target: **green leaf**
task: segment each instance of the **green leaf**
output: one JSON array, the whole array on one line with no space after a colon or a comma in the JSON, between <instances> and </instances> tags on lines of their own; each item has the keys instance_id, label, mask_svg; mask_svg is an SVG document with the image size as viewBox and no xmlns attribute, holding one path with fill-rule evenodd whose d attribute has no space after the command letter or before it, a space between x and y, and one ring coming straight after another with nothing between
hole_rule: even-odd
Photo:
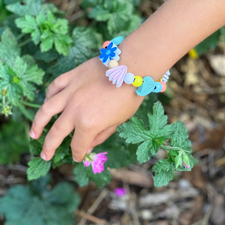
<instances>
[{"instance_id":1,"label":"green leaf","mask_svg":"<svg viewBox=\"0 0 225 225\"><path fill-rule=\"evenodd\" d=\"M134 8L132 3L130 2L123 1L123 2L116 0L112 2L110 1L106 1L105 4L100 4L95 7L89 14L89 17L92 18L96 19L98 21L107 21L107 28L109 32L112 36L113 33L118 33L123 30L126 30L127 26L129 26L130 18L132 16Z\"/></svg>"},{"instance_id":2,"label":"green leaf","mask_svg":"<svg viewBox=\"0 0 225 225\"><path fill-rule=\"evenodd\" d=\"M184 155L183 158L184 163L189 167L190 167L190 163L189 159L187 155Z\"/></svg>"},{"instance_id":3,"label":"green leaf","mask_svg":"<svg viewBox=\"0 0 225 225\"><path fill-rule=\"evenodd\" d=\"M64 19L58 19L54 25L53 25L52 29L56 34L60 34L65 35L68 33L68 20Z\"/></svg>"},{"instance_id":4,"label":"green leaf","mask_svg":"<svg viewBox=\"0 0 225 225\"><path fill-rule=\"evenodd\" d=\"M73 35L72 36L74 44L71 48L67 57L60 57L56 64L49 68L48 72L53 74L53 78L55 78L60 75L73 69L77 66L100 53L99 52L99 50L101 46L102 42L101 34L100 36L93 28L80 27L76 27L73 31Z\"/></svg>"},{"instance_id":5,"label":"green leaf","mask_svg":"<svg viewBox=\"0 0 225 225\"><path fill-rule=\"evenodd\" d=\"M65 56L69 54L70 48L73 41L72 40L68 35L55 35L54 37L54 41L55 47L58 52L59 53L65 55Z\"/></svg>"},{"instance_id":6,"label":"green leaf","mask_svg":"<svg viewBox=\"0 0 225 225\"><path fill-rule=\"evenodd\" d=\"M41 10L41 0L25 0L22 2L26 3L22 5L20 2L21 1L11 4L7 5L6 8L11 12L20 16L31 15L33 15L34 16L39 14Z\"/></svg>"},{"instance_id":7,"label":"green leaf","mask_svg":"<svg viewBox=\"0 0 225 225\"><path fill-rule=\"evenodd\" d=\"M52 50L53 45L53 41L52 37L49 37L43 40L42 41L40 47L42 52L46 52L50 50L51 48Z\"/></svg>"},{"instance_id":8,"label":"green leaf","mask_svg":"<svg viewBox=\"0 0 225 225\"><path fill-rule=\"evenodd\" d=\"M26 15L25 17L16 19L16 21L15 22L18 28L22 29L22 33L28 34L26 33L31 33L31 35L33 42L37 45L40 41L41 34L39 30L38 25L34 17L30 15Z\"/></svg>"},{"instance_id":9,"label":"green leaf","mask_svg":"<svg viewBox=\"0 0 225 225\"><path fill-rule=\"evenodd\" d=\"M1 61L2 61L7 64L7 65L12 67L14 64L15 60L20 54L20 50L17 44L17 43L16 39L11 31L7 28L8 29L5 29L1 37L0 48L0 55Z\"/></svg>"},{"instance_id":10,"label":"green leaf","mask_svg":"<svg viewBox=\"0 0 225 225\"><path fill-rule=\"evenodd\" d=\"M150 130L146 127L143 121L135 117L132 117L131 121L128 122L121 125L118 130L120 134L119 135L126 140L127 143L131 143L136 144L141 143L137 150L137 157L139 162L141 163L145 162L150 159L152 155L156 154L161 144L163 144L165 140L171 136L174 131L175 126L171 125L166 125L167 121L167 116L164 115L164 111L162 106L160 102L156 102L153 107L153 114L148 114L148 119Z\"/></svg>"},{"instance_id":11,"label":"green leaf","mask_svg":"<svg viewBox=\"0 0 225 225\"><path fill-rule=\"evenodd\" d=\"M219 40L220 34L220 30L219 30L215 32L214 33L204 40L199 44L195 47L196 52L197 50L198 55L201 55L208 51L210 49L215 49L217 46L217 44Z\"/></svg>"},{"instance_id":12,"label":"green leaf","mask_svg":"<svg viewBox=\"0 0 225 225\"><path fill-rule=\"evenodd\" d=\"M179 155L177 155L175 159L175 162L176 168L182 165L182 157Z\"/></svg>"},{"instance_id":13,"label":"green leaf","mask_svg":"<svg viewBox=\"0 0 225 225\"><path fill-rule=\"evenodd\" d=\"M183 123L180 121L179 121L174 124L174 129L175 131L171 137L170 141L170 145L174 147L178 147L182 149L187 151L192 152L191 146L191 142L188 139L188 132L185 127Z\"/></svg>"},{"instance_id":14,"label":"green leaf","mask_svg":"<svg viewBox=\"0 0 225 225\"><path fill-rule=\"evenodd\" d=\"M19 79L18 84L22 89L23 90L23 94L29 98L27 99L33 100L34 98L34 93L35 87L30 82L38 84L42 84L42 79L44 75L44 71L38 68L36 65L32 66L28 66L23 59L18 57L15 62L13 69L15 71L16 71L18 79Z\"/></svg>"},{"instance_id":15,"label":"green leaf","mask_svg":"<svg viewBox=\"0 0 225 225\"><path fill-rule=\"evenodd\" d=\"M29 224L38 225L44 225L48 224L61 225L63 220L63 224L70 225L74 225L74 211L78 208L80 201L80 197L74 190L73 186L68 183L63 182L58 184L54 189L49 191L46 187L48 183L41 181L44 179L40 179L39 182L35 182L31 183L30 187L20 185L10 188L9 192L1 199L0 206L0 212L5 216L7 225L31 225ZM47 208L48 213L45 212Z\"/></svg>"},{"instance_id":16,"label":"green leaf","mask_svg":"<svg viewBox=\"0 0 225 225\"><path fill-rule=\"evenodd\" d=\"M51 165L51 161L44 161L42 158L38 157L39 158L34 158L28 163L29 167L27 172L28 176L28 180L32 180L37 179L42 176L45 176L48 172L50 169Z\"/></svg>"},{"instance_id":17,"label":"green leaf","mask_svg":"<svg viewBox=\"0 0 225 225\"><path fill-rule=\"evenodd\" d=\"M25 132L25 125L26 124L22 123L13 122L11 119L8 123L3 125L0 132L0 164L5 164L3 165L14 163L19 161L20 159L20 155L23 153L29 153L28 142Z\"/></svg>"},{"instance_id":18,"label":"green leaf","mask_svg":"<svg viewBox=\"0 0 225 225\"><path fill-rule=\"evenodd\" d=\"M13 79L10 75L8 71L9 71L9 67L0 63L0 90L7 88L7 93L6 98L7 96L8 101L14 105L18 105L18 102L21 97L22 91L21 87L16 83L15 83ZM0 98L2 97L0 91Z\"/></svg>"},{"instance_id":19,"label":"green leaf","mask_svg":"<svg viewBox=\"0 0 225 225\"><path fill-rule=\"evenodd\" d=\"M83 163L80 163L76 165L74 170L75 180L79 185L80 186L84 186L88 184L88 182L93 181L97 184L99 188L103 187L104 186L108 183L110 182L111 178L109 171L106 168L102 173L98 174L94 174L91 166L87 167L84 166Z\"/></svg>"},{"instance_id":20,"label":"green leaf","mask_svg":"<svg viewBox=\"0 0 225 225\"><path fill-rule=\"evenodd\" d=\"M154 181L154 185L157 187L165 186L169 183L168 182L172 180L174 175L174 163L170 161L167 159L162 159L164 160L160 160L153 166L152 171L155 172Z\"/></svg>"}]
</instances>

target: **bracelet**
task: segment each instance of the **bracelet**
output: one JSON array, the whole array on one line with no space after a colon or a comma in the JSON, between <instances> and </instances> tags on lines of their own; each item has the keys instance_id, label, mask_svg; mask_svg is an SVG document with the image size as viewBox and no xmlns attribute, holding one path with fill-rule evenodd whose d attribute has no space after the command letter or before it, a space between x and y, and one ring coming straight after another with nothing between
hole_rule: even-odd
<instances>
[{"instance_id":1,"label":"bracelet","mask_svg":"<svg viewBox=\"0 0 225 225\"><path fill-rule=\"evenodd\" d=\"M102 46L103 47L100 51L101 55L100 54L99 58L105 66L109 68L106 72L106 75L113 84L116 84L117 89L118 88L123 84L124 81L126 84L131 84L136 87L139 87L134 91L140 96L144 96L149 94L152 92L156 93L165 91L167 87L166 83L168 80L170 75L170 71L169 70L156 82L149 76L147 76L143 78L139 76L135 76L134 74L127 72L127 66L125 65L119 65L118 62L120 59L121 50L117 46L125 39L121 36L115 38L110 41L105 41Z\"/></svg>"}]
</instances>

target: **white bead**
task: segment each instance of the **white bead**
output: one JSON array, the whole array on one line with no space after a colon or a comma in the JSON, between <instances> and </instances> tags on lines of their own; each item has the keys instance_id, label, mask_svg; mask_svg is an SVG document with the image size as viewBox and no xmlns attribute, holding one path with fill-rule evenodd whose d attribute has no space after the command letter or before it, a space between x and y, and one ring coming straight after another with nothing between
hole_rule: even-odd
<instances>
[{"instance_id":1,"label":"white bead","mask_svg":"<svg viewBox=\"0 0 225 225\"><path fill-rule=\"evenodd\" d=\"M110 67L110 69L114 67L118 66L118 62L115 60L111 60L110 62L109 60L108 67L109 69Z\"/></svg>"},{"instance_id":2,"label":"white bead","mask_svg":"<svg viewBox=\"0 0 225 225\"><path fill-rule=\"evenodd\" d=\"M124 82L127 84L132 84L134 81L135 76L131 73L126 73L125 77L124 78Z\"/></svg>"}]
</instances>

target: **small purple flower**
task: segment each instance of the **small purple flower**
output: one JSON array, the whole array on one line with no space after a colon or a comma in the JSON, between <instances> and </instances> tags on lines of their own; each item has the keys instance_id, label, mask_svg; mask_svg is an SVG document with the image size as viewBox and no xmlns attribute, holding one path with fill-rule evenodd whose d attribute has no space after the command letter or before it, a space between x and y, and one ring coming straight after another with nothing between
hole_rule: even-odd
<instances>
[{"instance_id":1,"label":"small purple flower","mask_svg":"<svg viewBox=\"0 0 225 225\"><path fill-rule=\"evenodd\" d=\"M116 188L115 187L114 192L118 197L124 196L126 193L126 189L122 188Z\"/></svg>"},{"instance_id":2,"label":"small purple flower","mask_svg":"<svg viewBox=\"0 0 225 225\"><path fill-rule=\"evenodd\" d=\"M103 48L100 50L101 56L100 54L99 59L101 59L104 64L108 59L108 58L112 58L116 56L115 50L116 52L117 48L118 47L113 47L113 42L112 42L107 46L106 50L105 48Z\"/></svg>"},{"instance_id":3,"label":"small purple flower","mask_svg":"<svg viewBox=\"0 0 225 225\"><path fill-rule=\"evenodd\" d=\"M104 169L104 164L107 160L107 156L104 156L108 153L107 152L103 152L98 154L93 153L89 154L86 154L85 158L83 162L85 167L87 167L91 164L92 165L92 169L94 174L99 173L101 173Z\"/></svg>"},{"instance_id":4,"label":"small purple flower","mask_svg":"<svg viewBox=\"0 0 225 225\"><path fill-rule=\"evenodd\" d=\"M190 167L186 165L185 162L183 162L185 167L188 168Z\"/></svg>"}]
</instances>

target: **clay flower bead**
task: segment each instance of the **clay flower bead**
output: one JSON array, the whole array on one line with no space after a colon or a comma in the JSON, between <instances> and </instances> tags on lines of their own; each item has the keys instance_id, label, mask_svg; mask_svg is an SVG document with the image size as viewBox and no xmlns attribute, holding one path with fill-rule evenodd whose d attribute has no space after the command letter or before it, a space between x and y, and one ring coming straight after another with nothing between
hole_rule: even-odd
<instances>
[{"instance_id":1,"label":"clay flower bead","mask_svg":"<svg viewBox=\"0 0 225 225\"><path fill-rule=\"evenodd\" d=\"M100 172L104 171L104 164L107 160L107 156L104 156L108 153L106 152L101 152L103 153L95 154L96 153L86 154L86 155L83 162L85 167L91 166L90 165L90 164L92 165L92 169L94 174L98 173L102 173Z\"/></svg>"},{"instance_id":2,"label":"clay flower bead","mask_svg":"<svg viewBox=\"0 0 225 225\"><path fill-rule=\"evenodd\" d=\"M108 66L109 61L113 59L117 61L121 58L118 56L121 52L116 45L112 42L107 46L106 50L105 48L103 48L100 50L101 56L100 54L99 58L102 62L104 64L107 66Z\"/></svg>"}]
</instances>

